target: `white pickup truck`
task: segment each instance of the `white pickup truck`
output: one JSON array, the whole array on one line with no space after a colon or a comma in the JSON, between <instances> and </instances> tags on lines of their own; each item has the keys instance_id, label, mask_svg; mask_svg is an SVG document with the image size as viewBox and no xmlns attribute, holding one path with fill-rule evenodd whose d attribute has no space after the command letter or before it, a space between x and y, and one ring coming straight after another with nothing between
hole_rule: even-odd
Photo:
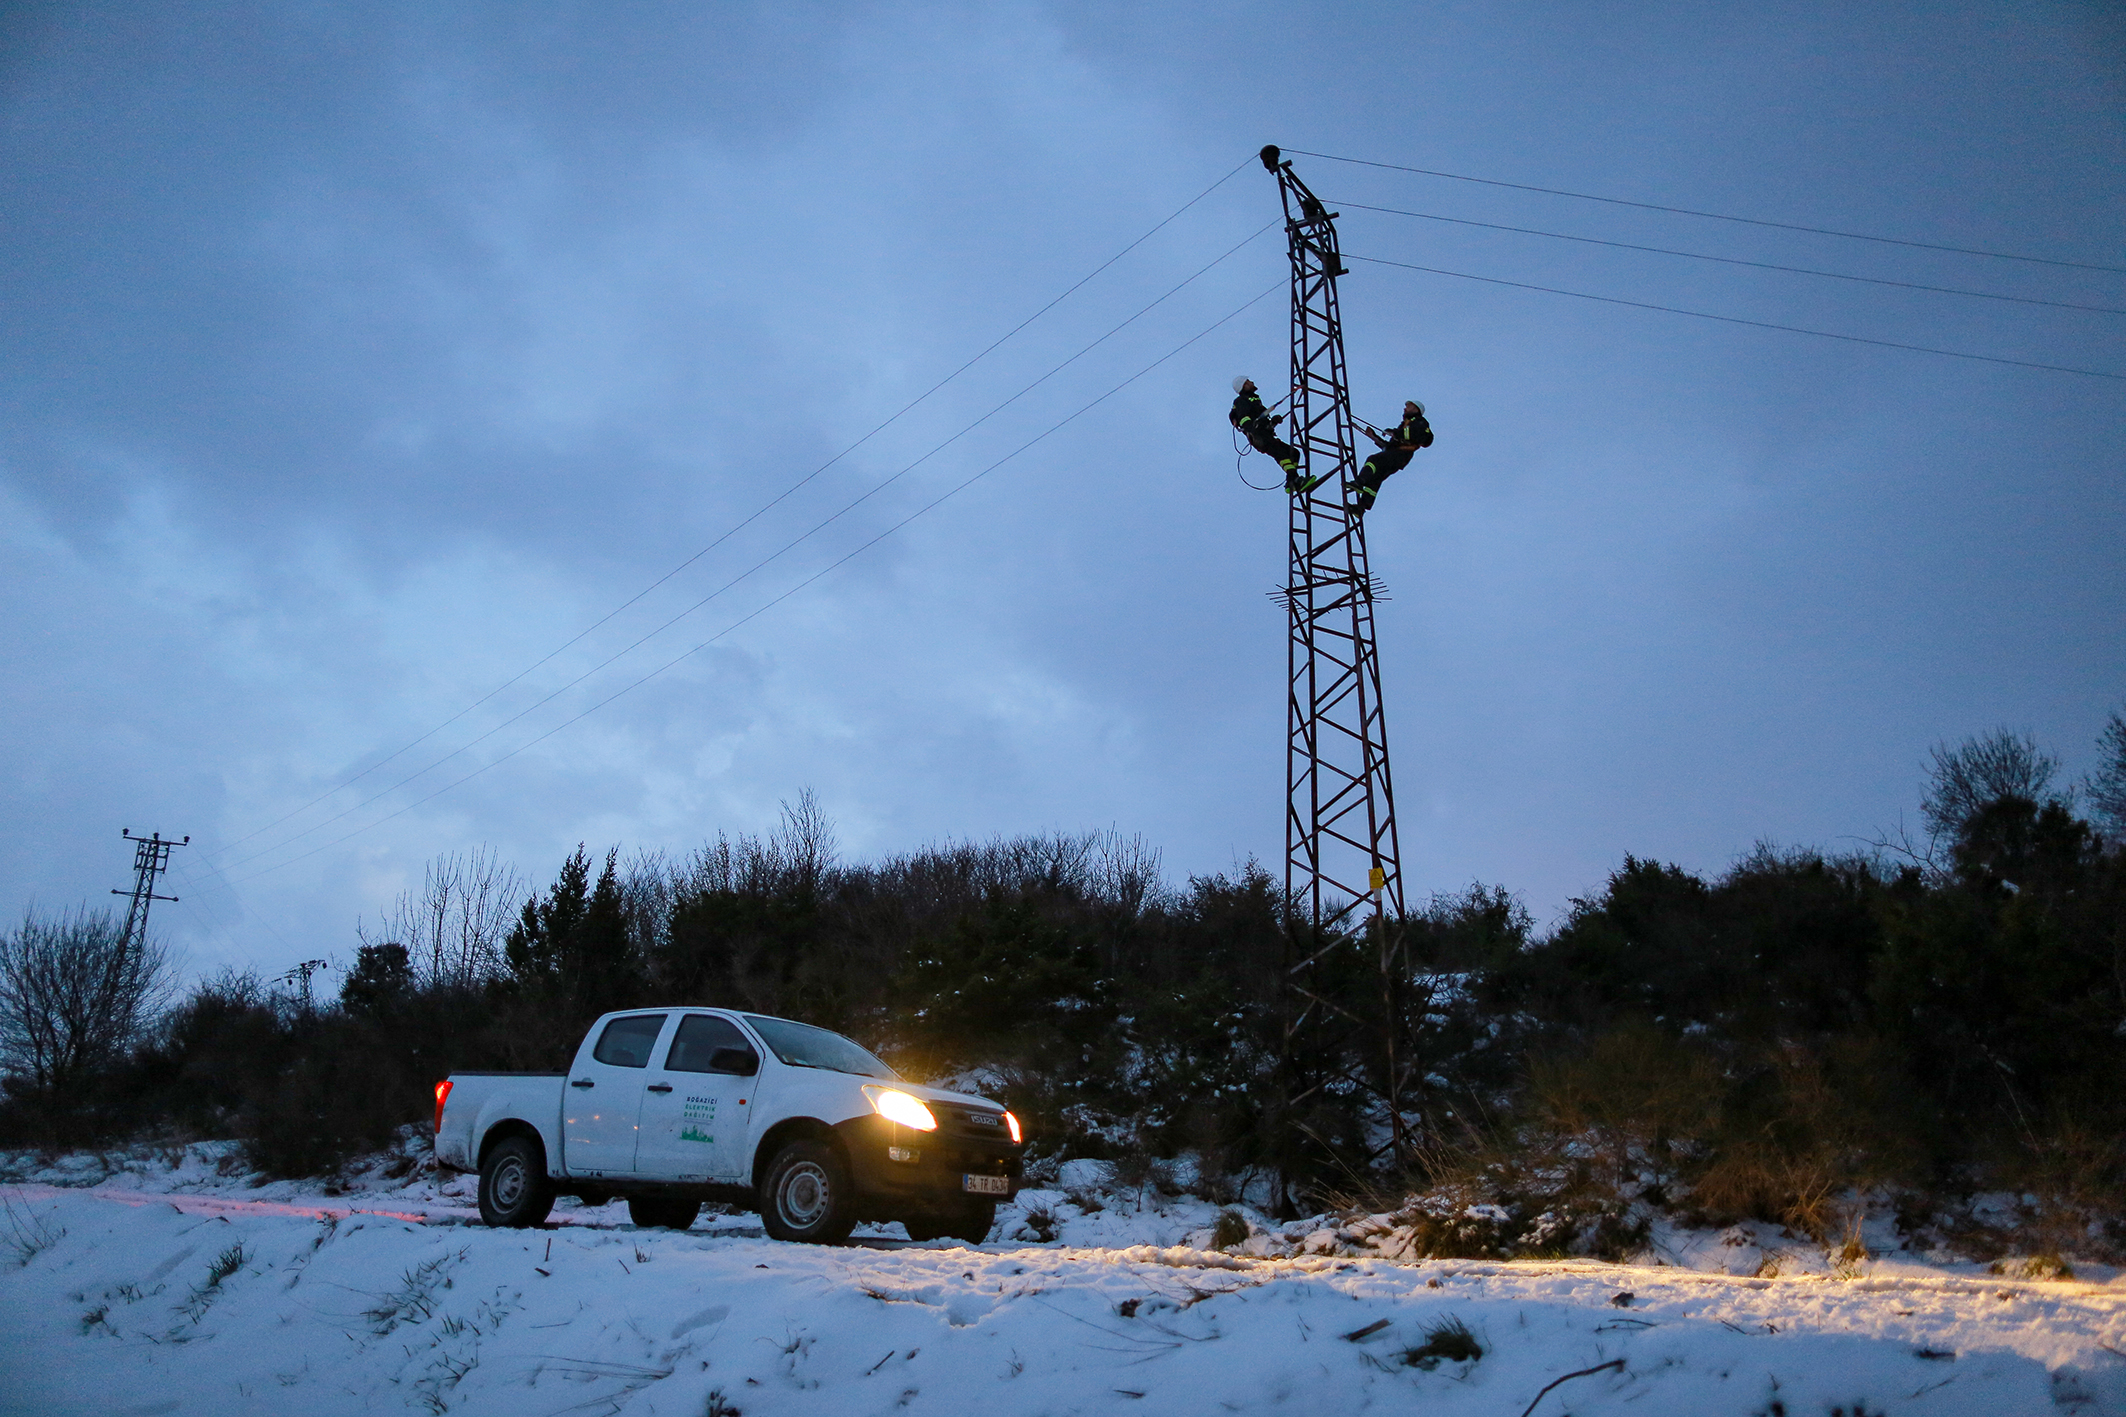
<instances>
[{"instance_id":1,"label":"white pickup truck","mask_svg":"<svg viewBox=\"0 0 2126 1417\"><path fill-rule=\"evenodd\" d=\"M446 1168L478 1172L480 1216L492 1226L539 1226L561 1193L596 1204L624 1195L634 1223L685 1229L708 1199L759 1211L768 1233L780 1240L837 1243L860 1221L901 1221L914 1239L986 1239L997 1203L1017 1193L1025 1140L1014 1114L983 1098L909 1083L852 1039L785 1019L720 1009L675 1006L608 1013L591 1026L568 1073L455 1072L436 1085L435 1154Z\"/></svg>"}]
</instances>

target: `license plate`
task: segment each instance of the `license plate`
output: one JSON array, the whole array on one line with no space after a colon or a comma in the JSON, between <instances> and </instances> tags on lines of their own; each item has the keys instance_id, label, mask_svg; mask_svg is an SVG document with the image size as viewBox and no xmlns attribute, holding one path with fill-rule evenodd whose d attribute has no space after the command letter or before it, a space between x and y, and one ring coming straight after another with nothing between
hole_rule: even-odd
<instances>
[{"instance_id":1,"label":"license plate","mask_svg":"<svg viewBox=\"0 0 2126 1417\"><path fill-rule=\"evenodd\" d=\"M995 1176L968 1173L963 1175L963 1189L967 1192L980 1194L1009 1195L1009 1177Z\"/></svg>"}]
</instances>

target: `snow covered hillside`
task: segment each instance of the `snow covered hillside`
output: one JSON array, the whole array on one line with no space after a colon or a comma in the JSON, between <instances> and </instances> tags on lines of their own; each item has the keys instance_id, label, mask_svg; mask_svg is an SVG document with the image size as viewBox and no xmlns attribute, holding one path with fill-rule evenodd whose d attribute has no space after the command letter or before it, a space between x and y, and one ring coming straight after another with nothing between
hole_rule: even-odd
<instances>
[{"instance_id":1,"label":"snow covered hillside","mask_svg":"<svg viewBox=\"0 0 2126 1417\"><path fill-rule=\"evenodd\" d=\"M468 1223L465 1199L412 1175L331 1195L219 1174L214 1148L192 1147L173 1165L111 1176L96 1188L30 1183L0 1191L0 1413L55 1414L432 1412L702 1414L840 1413L1317 1412L1565 1413L1904 1414L2126 1413L2126 1283L2010 1279L1883 1262L1830 1275L1760 1278L1653 1264L1398 1262L1365 1247L1364 1223L1260 1232L1229 1254L1202 1248L1213 1209L1197 1201L1134 1202L1097 1186L1097 1168L1077 1163L1075 1194L1038 1191L1000 1217L1000 1240L978 1248L899 1241L894 1227L839 1249L773 1244L748 1216L711 1217L686 1234L629 1227L623 1208L563 1208L547 1231L497 1232Z\"/></svg>"}]
</instances>

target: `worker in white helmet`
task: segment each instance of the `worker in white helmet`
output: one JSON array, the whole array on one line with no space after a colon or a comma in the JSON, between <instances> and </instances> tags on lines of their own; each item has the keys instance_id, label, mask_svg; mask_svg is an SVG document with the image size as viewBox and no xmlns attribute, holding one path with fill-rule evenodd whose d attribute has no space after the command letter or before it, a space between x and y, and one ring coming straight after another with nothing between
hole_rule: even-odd
<instances>
[{"instance_id":1,"label":"worker in white helmet","mask_svg":"<svg viewBox=\"0 0 2126 1417\"><path fill-rule=\"evenodd\" d=\"M1361 516L1371 508L1381 486L1387 478L1407 465L1417 450L1431 446L1434 438L1422 404L1413 400L1406 400L1400 423L1384 437L1362 424L1362 430L1382 449L1367 459L1355 481L1354 513Z\"/></svg>"},{"instance_id":2,"label":"worker in white helmet","mask_svg":"<svg viewBox=\"0 0 2126 1417\"><path fill-rule=\"evenodd\" d=\"M1244 375L1234 377L1233 386L1236 395L1228 420L1247 440L1251 447L1276 461L1284 470L1287 493L1294 494L1311 491L1322 479L1303 479L1299 473L1300 459L1298 449L1276 437L1276 426L1283 421L1284 414L1271 415L1262 401L1252 380Z\"/></svg>"}]
</instances>

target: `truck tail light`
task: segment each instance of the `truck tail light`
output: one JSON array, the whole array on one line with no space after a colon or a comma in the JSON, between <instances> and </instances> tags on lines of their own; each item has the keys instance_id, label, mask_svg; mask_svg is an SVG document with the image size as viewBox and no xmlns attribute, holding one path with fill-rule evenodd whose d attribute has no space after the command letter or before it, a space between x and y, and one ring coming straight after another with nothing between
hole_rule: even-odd
<instances>
[{"instance_id":1,"label":"truck tail light","mask_svg":"<svg viewBox=\"0 0 2126 1417\"><path fill-rule=\"evenodd\" d=\"M447 1079L437 1083L434 1088L435 1102L435 1131L439 1136L442 1128L445 1105L453 1086L452 1082Z\"/></svg>"},{"instance_id":2,"label":"truck tail light","mask_svg":"<svg viewBox=\"0 0 2126 1417\"><path fill-rule=\"evenodd\" d=\"M1023 1144L1022 1126L1013 1113L1007 1110L1003 1115L1005 1124L1011 1140L1015 1144Z\"/></svg>"}]
</instances>

